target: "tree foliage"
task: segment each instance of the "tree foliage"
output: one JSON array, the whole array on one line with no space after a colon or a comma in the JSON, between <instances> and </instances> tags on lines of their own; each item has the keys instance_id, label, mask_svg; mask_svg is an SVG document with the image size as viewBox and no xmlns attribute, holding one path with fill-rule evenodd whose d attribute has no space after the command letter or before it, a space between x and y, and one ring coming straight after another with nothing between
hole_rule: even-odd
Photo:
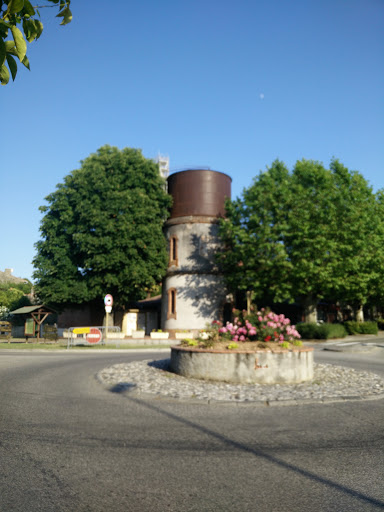
<instances>
[{"instance_id":1,"label":"tree foliage","mask_svg":"<svg viewBox=\"0 0 384 512\"><path fill-rule=\"evenodd\" d=\"M116 305L123 306L132 301L143 298L161 281L166 269L168 258L165 239L162 230L171 202L170 196L165 192L165 181L159 176L158 166L154 161L144 158L139 150L127 148L121 150L105 145L82 162L81 168L66 176L63 183L58 185L56 190L46 198L50 205L39 208L44 214L40 229L42 237L36 244L37 254L34 260L36 291L41 300L57 308L97 300L101 301L106 293L112 293Z\"/></svg>"},{"instance_id":2,"label":"tree foliage","mask_svg":"<svg viewBox=\"0 0 384 512\"><path fill-rule=\"evenodd\" d=\"M7 320L9 316L9 312L13 310L17 309L25 305L30 305L30 300L26 294L30 293L32 287L31 283L23 283L1 282L0 285L0 320Z\"/></svg>"},{"instance_id":3,"label":"tree foliage","mask_svg":"<svg viewBox=\"0 0 384 512\"><path fill-rule=\"evenodd\" d=\"M217 256L225 274L230 290L252 290L257 301L264 301L268 303L300 300L304 303L313 303L321 298L325 298L363 305L375 292L379 285L384 258L384 220L382 203L359 172L350 171L337 160L333 160L329 170L316 161L303 160L297 162L291 173L281 161L274 161L272 166L257 176L250 187L244 190L242 198L227 202L227 219L221 221L220 231L225 250Z\"/></svg>"},{"instance_id":4,"label":"tree foliage","mask_svg":"<svg viewBox=\"0 0 384 512\"><path fill-rule=\"evenodd\" d=\"M9 81L10 76L15 79L17 72L17 63L14 56L26 67L30 69L29 62L27 55L27 41L30 43L40 37L43 31L43 24L40 20L40 14L39 9L46 7L55 7L55 5L33 6L29 0L0 0L0 81L2 85L6 85ZM58 17L62 18L61 25L67 25L72 19L72 14L69 7L71 0L46 0L53 4L57 4L59 9Z\"/></svg>"},{"instance_id":5,"label":"tree foliage","mask_svg":"<svg viewBox=\"0 0 384 512\"><path fill-rule=\"evenodd\" d=\"M11 285L2 284L0 287L0 305L5 307L10 310L12 309L14 304L24 296L23 291Z\"/></svg>"}]
</instances>

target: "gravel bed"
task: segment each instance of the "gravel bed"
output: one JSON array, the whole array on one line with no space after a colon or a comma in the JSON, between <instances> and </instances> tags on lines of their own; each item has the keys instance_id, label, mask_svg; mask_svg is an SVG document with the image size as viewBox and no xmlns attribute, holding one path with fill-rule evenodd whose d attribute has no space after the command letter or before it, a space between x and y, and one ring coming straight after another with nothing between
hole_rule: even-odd
<instances>
[{"instance_id":1,"label":"gravel bed","mask_svg":"<svg viewBox=\"0 0 384 512\"><path fill-rule=\"evenodd\" d=\"M367 399L384 398L384 379L372 373L329 364L314 364L314 381L299 384L287 385L234 384L185 378L169 371L170 358L161 360L148 360L114 365L104 369L98 373L97 379L115 391L122 391L129 390L139 394L149 394L179 399L191 399L208 401L243 402L257 402L270 405L277 404L295 404L300 402Z\"/></svg>"}]
</instances>

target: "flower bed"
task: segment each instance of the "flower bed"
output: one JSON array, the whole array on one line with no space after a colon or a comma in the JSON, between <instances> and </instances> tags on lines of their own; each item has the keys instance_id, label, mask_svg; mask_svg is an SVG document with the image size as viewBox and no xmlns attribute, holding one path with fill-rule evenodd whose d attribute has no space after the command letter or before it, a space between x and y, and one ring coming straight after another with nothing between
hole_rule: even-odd
<instances>
[{"instance_id":1,"label":"flower bed","mask_svg":"<svg viewBox=\"0 0 384 512\"><path fill-rule=\"evenodd\" d=\"M227 322L226 326L222 326L220 322L216 321L212 324L218 326L218 333L224 338L230 339L234 342L254 341L275 342L279 344L293 343L300 339L300 335L295 326L290 324L290 320L282 314L278 315L267 309L262 308L259 312L249 314L245 311L234 310L235 317L233 323ZM288 348L287 344L284 348Z\"/></svg>"},{"instance_id":2,"label":"flower bed","mask_svg":"<svg viewBox=\"0 0 384 512\"><path fill-rule=\"evenodd\" d=\"M313 349L302 347L299 334L296 329L284 315L278 315L268 310L263 309L255 313L249 314L245 311L234 310L234 321L223 326L220 321L214 321L211 326L206 328L204 338L187 339L182 342L182 346L171 347L171 367L174 372L187 377L231 382L272 384L273 383L295 383L311 380L313 376Z\"/></svg>"}]
</instances>

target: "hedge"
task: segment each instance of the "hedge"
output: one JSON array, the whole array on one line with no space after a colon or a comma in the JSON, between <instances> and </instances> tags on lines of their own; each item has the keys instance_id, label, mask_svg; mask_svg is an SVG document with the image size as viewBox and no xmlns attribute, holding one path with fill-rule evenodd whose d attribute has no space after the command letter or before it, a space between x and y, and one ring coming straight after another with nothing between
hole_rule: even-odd
<instances>
[{"instance_id":1,"label":"hedge","mask_svg":"<svg viewBox=\"0 0 384 512\"><path fill-rule=\"evenodd\" d=\"M352 321L348 321L343 324L347 330L348 334L352 335L359 334L378 334L378 326L377 322L373 321L360 322Z\"/></svg>"},{"instance_id":2,"label":"hedge","mask_svg":"<svg viewBox=\"0 0 384 512\"><path fill-rule=\"evenodd\" d=\"M300 334L303 339L321 339L344 338L347 334L345 327L341 324L325 323L321 324L311 323L300 323L296 325L296 328Z\"/></svg>"}]
</instances>

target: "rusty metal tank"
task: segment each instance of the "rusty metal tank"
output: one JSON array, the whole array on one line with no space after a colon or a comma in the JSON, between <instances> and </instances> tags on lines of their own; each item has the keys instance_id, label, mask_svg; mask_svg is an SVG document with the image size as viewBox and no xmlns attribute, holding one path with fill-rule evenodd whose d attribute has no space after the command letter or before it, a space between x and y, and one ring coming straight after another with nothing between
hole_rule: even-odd
<instances>
[{"instance_id":1,"label":"rusty metal tank","mask_svg":"<svg viewBox=\"0 0 384 512\"><path fill-rule=\"evenodd\" d=\"M168 192L173 196L173 204L170 218L189 216L202 216L217 217L224 216L225 212L225 199L231 197L231 183L232 179L227 175L221 172L203 169L190 169L171 174L168 178Z\"/></svg>"}]
</instances>

